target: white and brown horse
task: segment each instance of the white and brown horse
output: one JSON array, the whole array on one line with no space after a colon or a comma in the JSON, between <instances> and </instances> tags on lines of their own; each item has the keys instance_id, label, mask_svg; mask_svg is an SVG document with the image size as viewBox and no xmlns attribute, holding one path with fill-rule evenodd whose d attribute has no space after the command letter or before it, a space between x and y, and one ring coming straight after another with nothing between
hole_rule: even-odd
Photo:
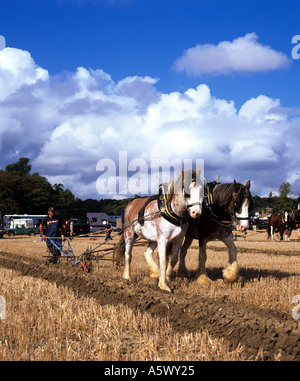
<instances>
[{"instance_id":1,"label":"white and brown horse","mask_svg":"<svg viewBox=\"0 0 300 381\"><path fill-rule=\"evenodd\" d=\"M161 290L171 291L167 283L172 272L173 264L177 262L178 254L188 227L187 220L188 216L194 219L200 216L202 211L203 191L203 185L200 180L199 170L195 171L182 171L181 174L168 184L161 185L159 195L145 198L141 198L135 199L128 204L125 210L124 221L125 226L120 240L117 245L115 254L116 254L115 260L120 263L125 257L125 261L123 277L128 280L131 280L130 267L132 254L132 250L135 240L139 237L146 239L149 243L145 255L148 265L150 277L159 279L158 284ZM158 247L159 261L159 268L154 261L152 255L156 247ZM172 252L167 257L167 246L172 244Z\"/></svg>"},{"instance_id":2,"label":"white and brown horse","mask_svg":"<svg viewBox=\"0 0 300 381\"><path fill-rule=\"evenodd\" d=\"M286 212L282 214L272 214L269 219L268 230L268 239L272 238L272 240L276 239L277 241L276 235L279 234L279 240L289 241L293 229L298 229L298 238L300 238L300 233L299 229L300 225L300 208L294 212L289 212L291 213Z\"/></svg>"},{"instance_id":3,"label":"white and brown horse","mask_svg":"<svg viewBox=\"0 0 300 381\"><path fill-rule=\"evenodd\" d=\"M223 278L228 282L233 282L237 280L238 276L237 249L234 243L232 231L234 229L241 231L246 231L249 226L249 213L253 207L253 199L250 190L250 179L245 186L236 182L227 184L210 183L206 195L210 200L204 204L202 215L196 220L189 219L189 226L186 235L185 240L180 252L180 262L178 272L178 276L190 276L185 264L185 259L188 249L192 243L193 239L198 239L199 243L199 255L197 275L197 281L201 284L205 284L210 283L206 273L206 246L207 242L218 239L222 241L227 247L229 251L229 265L223 269Z\"/></svg>"},{"instance_id":4,"label":"white and brown horse","mask_svg":"<svg viewBox=\"0 0 300 381\"><path fill-rule=\"evenodd\" d=\"M279 239L279 240L283 240L283 236L285 232L288 232L288 226L283 217L281 214L272 214L269 219L267 234L268 232L268 239L272 238L272 240L278 240L277 235L278 233ZM291 234L291 229L290 232Z\"/></svg>"}]
</instances>

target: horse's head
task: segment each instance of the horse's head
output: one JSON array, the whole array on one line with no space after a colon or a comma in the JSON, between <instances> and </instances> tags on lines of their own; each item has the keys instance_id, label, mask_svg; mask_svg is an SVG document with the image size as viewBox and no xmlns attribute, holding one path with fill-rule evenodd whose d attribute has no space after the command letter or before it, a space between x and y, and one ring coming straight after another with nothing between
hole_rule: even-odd
<instances>
[{"instance_id":1,"label":"horse's head","mask_svg":"<svg viewBox=\"0 0 300 381\"><path fill-rule=\"evenodd\" d=\"M254 205L252 196L250 192L250 186L251 184L249 179L245 186L244 185L237 183L234 179L234 190L232 196L232 200L229 205L230 210L233 217L233 221L236 225L236 229L240 231L246 231L249 227L249 212L253 209L253 205Z\"/></svg>"},{"instance_id":2,"label":"horse's head","mask_svg":"<svg viewBox=\"0 0 300 381\"><path fill-rule=\"evenodd\" d=\"M201 181L200 176L200 167L195 171L193 170L184 172L182 170L182 189L186 204L189 214L192 218L198 218L202 213L202 205L204 194L204 187Z\"/></svg>"},{"instance_id":3,"label":"horse's head","mask_svg":"<svg viewBox=\"0 0 300 381\"><path fill-rule=\"evenodd\" d=\"M225 215L230 216L233 225L240 231L244 231L248 229L249 225L249 213L253 208L253 200L252 196L250 192L250 180L244 185L237 183L234 179L234 183L226 184L217 184L213 191L213 198L218 207L223 208Z\"/></svg>"},{"instance_id":4,"label":"horse's head","mask_svg":"<svg viewBox=\"0 0 300 381\"><path fill-rule=\"evenodd\" d=\"M192 218L196 218L200 216L202 212L202 204L204 196L204 187L200 179L200 168L198 168L197 171L191 170L185 171L181 170L181 174L178 176L169 184L167 192L167 203L171 205L172 202L173 208L175 207L183 213L185 214L188 213Z\"/></svg>"}]
</instances>

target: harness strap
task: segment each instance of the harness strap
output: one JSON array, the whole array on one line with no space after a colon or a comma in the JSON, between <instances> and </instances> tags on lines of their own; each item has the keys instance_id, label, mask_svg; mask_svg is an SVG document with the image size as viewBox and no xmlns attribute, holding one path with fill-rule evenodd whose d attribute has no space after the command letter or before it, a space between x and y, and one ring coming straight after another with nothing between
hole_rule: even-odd
<instances>
[{"instance_id":1,"label":"harness strap","mask_svg":"<svg viewBox=\"0 0 300 381\"><path fill-rule=\"evenodd\" d=\"M146 201L141 209L139 210L138 215L138 221L142 226L144 223L144 214L146 206L151 202L155 200L158 200L159 195L155 195L150 197L146 200Z\"/></svg>"},{"instance_id":2,"label":"harness strap","mask_svg":"<svg viewBox=\"0 0 300 381\"><path fill-rule=\"evenodd\" d=\"M214 204L213 195L213 190L217 182L215 181L208 183L206 179L204 177L205 183L206 181L205 192L206 190L204 199L211 214L212 215L216 218L218 218L218 217L212 210L212 205Z\"/></svg>"},{"instance_id":3,"label":"harness strap","mask_svg":"<svg viewBox=\"0 0 300 381\"><path fill-rule=\"evenodd\" d=\"M152 201L157 200L158 206L159 211L158 212L159 216L161 216L171 223L177 226L181 226L188 221L188 213L187 210L184 216L180 216L175 213L172 209L170 204L168 203L166 195L165 184L160 184L159 189L159 194L152 196L147 199L142 207L138 213L138 222L143 226L145 219L144 213L147 205ZM193 205L193 204L187 206L189 207Z\"/></svg>"},{"instance_id":4,"label":"harness strap","mask_svg":"<svg viewBox=\"0 0 300 381\"><path fill-rule=\"evenodd\" d=\"M168 221L173 224L177 226L181 226L187 222L188 220L188 214L187 209L184 216L180 216L175 213L172 209L170 204L167 201L167 199L165 189L165 184L160 184L159 188L158 207L161 215Z\"/></svg>"}]
</instances>

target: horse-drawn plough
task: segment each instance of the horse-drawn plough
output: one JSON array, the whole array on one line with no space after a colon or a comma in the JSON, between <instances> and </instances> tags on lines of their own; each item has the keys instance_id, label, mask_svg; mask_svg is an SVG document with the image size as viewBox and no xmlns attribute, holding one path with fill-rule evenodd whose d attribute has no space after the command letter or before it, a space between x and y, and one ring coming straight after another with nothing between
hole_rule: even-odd
<instances>
[{"instance_id":1,"label":"horse-drawn plough","mask_svg":"<svg viewBox=\"0 0 300 381\"><path fill-rule=\"evenodd\" d=\"M47 263L58 263L62 259L76 265L85 272L92 272L92 267L93 261L110 261L118 267L120 267L120 263L115 263L115 254L116 244L114 243L110 245L110 247L101 248L102 245L106 244L106 242L103 242L93 248L89 245L84 252L78 255L75 254L71 245L69 238L53 237L46 237L47 244L49 251L48 255L44 256L46 259ZM140 246L145 245L149 242L145 241L136 242L134 246ZM87 237L88 236L83 236L79 238ZM107 256L112 255L110 258Z\"/></svg>"}]
</instances>

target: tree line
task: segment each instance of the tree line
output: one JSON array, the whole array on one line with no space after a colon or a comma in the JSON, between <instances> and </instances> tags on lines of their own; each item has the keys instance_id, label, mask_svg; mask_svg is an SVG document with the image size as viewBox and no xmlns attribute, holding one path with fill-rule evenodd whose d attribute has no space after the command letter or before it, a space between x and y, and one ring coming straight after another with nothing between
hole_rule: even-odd
<instances>
[{"instance_id":1,"label":"tree line","mask_svg":"<svg viewBox=\"0 0 300 381\"><path fill-rule=\"evenodd\" d=\"M291 184L288 182L283 182L280 186L278 190L278 196L274 196L272 191L269 193L268 197L264 197L254 196L255 211L260 211L268 207L273 209L273 213L278 213L282 214L285 210L289 211L293 211L297 210L300 202L300 193L298 197L292 197L293 193L291 190Z\"/></svg>"},{"instance_id":2,"label":"tree line","mask_svg":"<svg viewBox=\"0 0 300 381\"><path fill-rule=\"evenodd\" d=\"M133 198L118 200L100 199L102 200L90 199L82 200L74 195L69 189L65 189L64 184L51 184L46 177L39 175L39 173L31 173L31 167L29 158L20 158L17 162L6 166L5 170L0 170L0 209L2 215L13 214L47 214L48 207L53 206L58 210L65 209L85 209L89 212L104 212L110 215L120 215L122 210Z\"/></svg>"},{"instance_id":3,"label":"tree line","mask_svg":"<svg viewBox=\"0 0 300 381\"><path fill-rule=\"evenodd\" d=\"M106 199L90 199L82 200L74 195L69 189L65 189L64 184L50 184L46 177L39 175L39 173L31 173L31 167L29 158L20 158L17 162L6 166L5 170L0 170L0 208L2 215L9 214L46 214L49 206L54 206L57 210L64 209L85 209L89 212L103 212L109 215L120 215L123 208L134 198L139 197L137 194L132 198L128 198L120 200ZM288 182L284 182L278 189L279 196L275 196L271 193L266 197L254 196L254 207L253 214L262 210L268 207L272 208L274 213L281 213L285 210L296 210L300 199L300 194L298 198L292 197L291 186Z\"/></svg>"}]
</instances>

